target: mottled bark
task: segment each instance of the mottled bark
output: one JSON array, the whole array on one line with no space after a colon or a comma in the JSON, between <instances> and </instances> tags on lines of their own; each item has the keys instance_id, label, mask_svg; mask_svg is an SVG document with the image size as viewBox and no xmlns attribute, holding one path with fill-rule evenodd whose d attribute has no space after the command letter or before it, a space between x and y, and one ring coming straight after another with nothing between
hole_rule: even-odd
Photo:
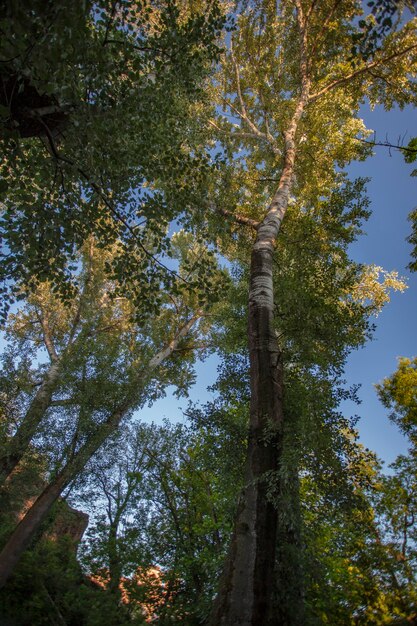
<instances>
[{"instance_id":1,"label":"mottled bark","mask_svg":"<svg viewBox=\"0 0 417 626\"><path fill-rule=\"evenodd\" d=\"M249 341L251 376L251 411L249 441L246 464L245 487L240 499L230 551L220 590L211 619L211 624L230 626L260 624L267 625L276 623L273 608L273 598L278 511L268 494L271 478L276 479L282 441L283 408L282 397L282 362L273 324L272 262L273 245L264 245L265 239L262 234L261 245L255 246L252 256L251 281L249 308Z\"/></svg>"}]
</instances>

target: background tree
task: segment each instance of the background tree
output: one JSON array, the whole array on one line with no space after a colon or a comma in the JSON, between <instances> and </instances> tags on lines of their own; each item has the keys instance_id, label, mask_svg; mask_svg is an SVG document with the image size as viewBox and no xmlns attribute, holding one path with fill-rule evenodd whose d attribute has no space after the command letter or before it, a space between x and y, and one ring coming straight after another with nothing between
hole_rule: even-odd
<instances>
[{"instance_id":1,"label":"background tree","mask_svg":"<svg viewBox=\"0 0 417 626\"><path fill-rule=\"evenodd\" d=\"M414 452L416 437L417 413L417 358L409 359L411 358L400 357L397 369L391 376L384 379L383 382L376 386L380 400L383 404L390 412L389 417L400 429L405 436L410 440Z\"/></svg>"},{"instance_id":2,"label":"background tree","mask_svg":"<svg viewBox=\"0 0 417 626\"><path fill-rule=\"evenodd\" d=\"M90 530L83 547L83 561L93 576L102 578L111 591L117 583L119 590L115 596L120 598L121 589L132 607L143 606L162 624L187 620L188 624L197 624L207 617L214 589L214 583L224 555L225 542L232 525L235 495L240 481L245 441L231 458L230 447L233 440L227 426L245 430L240 415L230 408L209 406L192 412L193 428L166 423L162 426L137 425L123 434L124 443L112 440L91 463L78 489L71 494L71 500L87 509L92 517ZM150 574L154 570L159 581L158 593Z\"/></svg>"},{"instance_id":3,"label":"background tree","mask_svg":"<svg viewBox=\"0 0 417 626\"><path fill-rule=\"evenodd\" d=\"M167 294L163 295L159 315L139 324L135 320L135 311L129 301L112 298L112 287L106 279L104 268L106 254L97 253L94 277L90 284L89 300L80 314L80 343L78 352L69 355L60 379L56 381L55 400L50 394L50 400L36 424L36 431L40 425L47 427L39 433L50 458L50 479L47 485L12 534L3 550L2 562L4 581L11 571L52 505L65 488L80 472L89 459L106 439L135 408L160 396L166 385L174 383L180 391L185 389L192 379L190 364L196 356L193 350L187 350L175 359L175 351L185 345L191 330L195 327L194 341L201 337L209 327L203 323L202 296L196 293L182 300ZM22 332L24 339L53 347L52 356L57 353L61 341L65 349L68 336L72 335L73 317L55 295L38 293L32 300L35 306L16 316L17 333ZM198 251L184 235L178 234L178 256L184 260L196 254L209 270L211 257L197 244ZM16 450L16 437L21 445L20 429L29 421L32 432L32 416L25 412L16 432L6 444L6 461L9 457L7 445ZM40 309L40 319L50 319L49 334L45 339L42 324L35 315ZM61 311L56 316L54 327L51 303ZM191 277L186 261L179 273L185 272ZM27 439L23 452L30 443Z\"/></svg>"},{"instance_id":4,"label":"background tree","mask_svg":"<svg viewBox=\"0 0 417 626\"><path fill-rule=\"evenodd\" d=\"M4 314L12 300L38 282L48 279L67 300L76 289L68 262L92 233L102 245L112 245L119 240L119 252L111 266L121 277L135 274L137 279L136 300L150 297L162 273L169 284L173 275L152 259L154 254L166 252L168 241L166 230L168 223L198 203L206 168L201 143L197 138L198 114L204 96L201 90L202 82L218 52L215 40L223 22L217 3L164 3L108 2L101 3L61 2L7 3L0 24L2 35L0 48L2 90L2 105L1 232L3 250L1 273ZM150 231L155 245L148 249Z\"/></svg>"}]
</instances>

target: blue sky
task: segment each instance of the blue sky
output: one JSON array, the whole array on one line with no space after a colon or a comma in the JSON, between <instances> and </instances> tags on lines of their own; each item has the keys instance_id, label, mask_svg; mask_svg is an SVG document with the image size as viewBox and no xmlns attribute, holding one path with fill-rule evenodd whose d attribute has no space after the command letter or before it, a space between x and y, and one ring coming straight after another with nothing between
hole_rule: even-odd
<instances>
[{"instance_id":1,"label":"blue sky","mask_svg":"<svg viewBox=\"0 0 417 626\"><path fill-rule=\"evenodd\" d=\"M407 270L411 247L406 241L411 229L407 217L417 203L417 179L409 176L414 166L405 164L403 157L398 151L376 146L374 156L365 162L351 164L348 172L353 179L358 176L369 177L368 194L371 201L372 215L365 227L366 233L351 248L352 257L360 262L378 265L387 270L396 270L408 279L408 288L404 294L394 293L390 302L375 320L376 328L373 341L351 355L347 362L346 377L348 384L361 384L359 395L362 402L359 406L346 403L342 409L348 414L358 414L361 418L358 426L362 442L388 463L392 462L398 454L406 451L407 444L396 428L389 422L386 411L379 402L373 386L395 370L397 356L417 356L417 336L415 330L417 318L417 276ZM398 137L405 137L405 145L417 132L417 112L411 108L401 111L397 109L387 112L378 106L373 112L365 105L360 112L368 127L376 131L376 140L397 143ZM164 417L174 420L183 420L181 408L187 406L187 400L181 402L169 394L165 398L140 412L140 419L158 422ZM196 402L204 402L213 397L206 389L216 378L217 359L212 357L206 361L197 365L197 382L191 390L190 399Z\"/></svg>"},{"instance_id":2,"label":"blue sky","mask_svg":"<svg viewBox=\"0 0 417 626\"><path fill-rule=\"evenodd\" d=\"M359 427L363 442L389 463L396 455L406 450L406 444L396 428L389 422L386 411L379 402L373 385L395 370L398 356L417 356L417 336L415 331L417 318L417 275L409 272L407 266L410 260L411 245L406 242L411 226L407 218L409 213L417 204L417 179L409 175L416 165L406 165L400 152L394 150L390 152L384 147L375 147L375 156L362 163L354 163L349 169L351 176L363 175L372 178L367 188L371 202L372 215L366 226L366 234L352 246L351 252L356 261L380 265L388 270L395 269L408 278L408 289L402 294L393 294L390 302L375 321L377 327L373 340L362 349L352 354L348 361L346 372L349 382L360 382L362 386L360 392L362 403L355 411L361 416ZM404 143L417 134L417 111L411 107L401 111L397 108L388 112L379 107L372 111L364 105L362 115L368 127L376 131L376 140L397 143L399 137L405 137Z\"/></svg>"},{"instance_id":3,"label":"blue sky","mask_svg":"<svg viewBox=\"0 0 417 626\"><path fill-rule=\"evenodd\" d=\"M346 377L348 384L361 384L359 395L362 402L359 406L346 403L342 409L348 414L357 414L361 418L358 425L362 442L388 463L392 462L398 454L406 451L407 443L395 427L388 421L387 412L377 399L374 384L394 372L398 356L417 356L417 274L412 274L407 270L412 246L405 241L410 232L409 213L417 204L417 179L409 175L417 164L406 165L400 152L382 147L376 147L374 156L366 161L352 164L349 168L351 178L359 176L369 177L368 192L371 202L372 215L365 227L366 233L351 248L352 257L358 261L382 266L386 270L396 270L408 279L408 288L404 294L394 293L390 302L375 320L376 328L374 338L362 349L352 354L347 362ZM411 107L401 111L397 109L387 112L378 106L373 112L365 105L360 112L368 127L376 131L376 141L389 141L395 144L400 136L406 144L412 136L417 136L417 111ZM182 409L187 406L189 400L178 400L169 393L166 397L138 413L139 420L160 422L164 417L174 421L184 421ZM214 397L206 388L215 381L218 359L214 356L196 366L197 381L190 393L190 400L203 403Z\"/></svg>"}]
</instances>

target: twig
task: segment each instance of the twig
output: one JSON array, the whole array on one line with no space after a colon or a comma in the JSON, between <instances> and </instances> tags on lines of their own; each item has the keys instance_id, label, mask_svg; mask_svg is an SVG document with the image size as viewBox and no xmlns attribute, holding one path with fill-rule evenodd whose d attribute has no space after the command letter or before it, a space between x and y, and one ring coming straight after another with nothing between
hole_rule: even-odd
<instances>
[{"instance_id":1,"label":"twig","mask_svg":"<svg viewBox=\"0 0 417 626\"><path fill-rule=\"evenodd\" d=\"M417 155L417 148L410 148L406 146L402 146L399 144L393 144L387 141L383 142L371 141L360 138L355 138L356 140L371 146L385 147L390 149L394 149L402 152L406 152L413 155Z\"/></svg>"}]
</instances>

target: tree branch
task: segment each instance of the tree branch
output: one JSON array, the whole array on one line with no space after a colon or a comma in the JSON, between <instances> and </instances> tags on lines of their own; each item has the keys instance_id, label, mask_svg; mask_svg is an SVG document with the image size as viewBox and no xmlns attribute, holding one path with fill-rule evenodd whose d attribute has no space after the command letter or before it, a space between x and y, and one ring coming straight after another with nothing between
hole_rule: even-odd
<instances>
[{"instance_id":1,"label":"tree branch","mask_svg":"<svg viewBox=\"0 0 417 626\"><path fill-rule=\"evenodd\" d=\"M314 43L312 48L310 52L310 59L313 59L318 47L318 45L323 36L323 35L327 28L329 22L333 16L337 8L341 4L341 0L335 0L334 4L323 22L320 30L318 34L314 38ZM312 10L314 3L315 5L315 0L313 1L311 8ZM310 15L310 10L309 13Z\"/></svg>"},{"instance_id":2,"label":"tree branch","mask_svg":"<svg viewBox=\"0 0 417 626\"><path fill-rule=\"evenodd\" d=\"M44 343L50 359L52 363L56 362L58 359L58 355L55 348L51 334L47 317L44 311L41 310L38 316L39 321L41 325Z\"/></svg>"},{"instance_id":3,"label":"tree branch","mask_svg":"<svg viewBox=\"0 0 417 626\"><path fill-rule=\"evenodd\" d=\"M260 222L251 218L238 214L236 214L228 210L215 207L215 211L221 214L235 222L242 225L248 226L257 230L260 224Z\"/></svg>"},{"instance_id":4,"label":"tree branch","mask_svg":"<svg viewBox=\"0 0 417 626\"><path fill-rule=\"evenodd\" d=\"M411 155L417 155L417 148L410 148L406 146L402 146L399 144L393 144L387 141L385 142L380 142L367 140L360 138L354 138L360 142L372 146L381 147L385 147L390 149L394 149L403 152L405 152Z\"/></svg>"},{"instance_id":5,"label":"tree branch","mask_svg":"<svg viewBox=\"0 0 417 626\"><path fill-rule=\"evenodd\" d=\"M363 67L356 70L344 77L337 79L317 92L310 95L309 102L313 102L326 93L339 86L350 81L358 76L367 72L373 68L398 58L417 48L417 44L413 44L402 50L391 54L378 60L369 63Z\"/></svg>"},{"instance_id":6,"label":"tree branch","mask_svg":"<svg viewBox=\"0 0 417 626\"><path fill-rule=\"evenodd\" d=\"M267 141L271 146L275 154L280 154L280 152L273 137L269 132L265 133L260 130L249 116L246 108L241 87L241 80L239 68L233 52L233 45L231 40L230 49L230 54L235 72L236 88L237 93L240 106L240 111L233 105L230 102L226 101L228 104L250 128L254 136Z\"/></svg>"}]
</instances>

